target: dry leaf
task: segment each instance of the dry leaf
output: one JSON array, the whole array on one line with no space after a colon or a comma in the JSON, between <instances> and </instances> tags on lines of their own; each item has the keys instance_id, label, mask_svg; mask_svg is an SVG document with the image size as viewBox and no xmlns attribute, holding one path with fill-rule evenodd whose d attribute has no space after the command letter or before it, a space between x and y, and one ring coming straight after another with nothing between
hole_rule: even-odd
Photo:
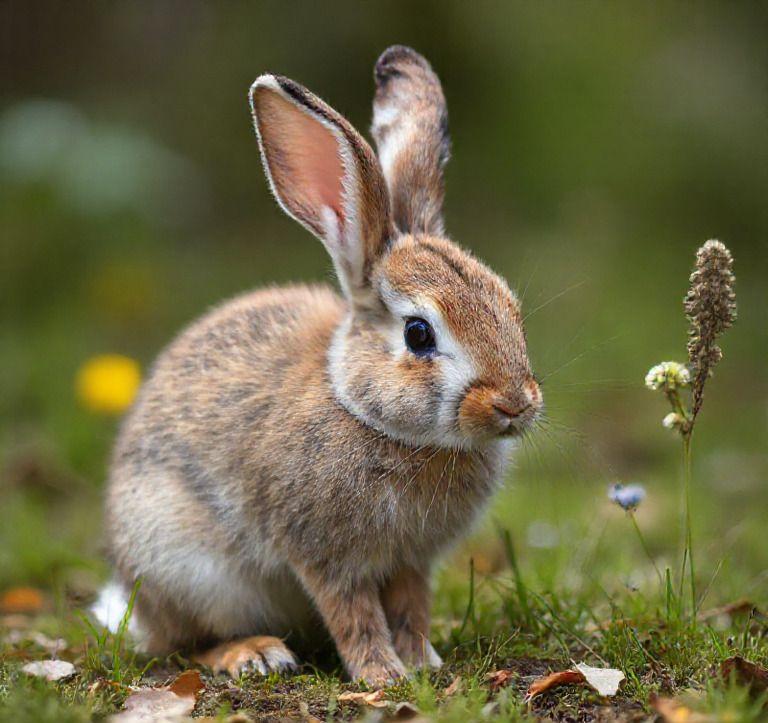
<instances>
[{"instance_id":1,"label":"dry leaf","mask_svg":"<svg viewBox=\"0 0 768 723\"><path fill-rule=\"evenodd\" d=\"M169 687L157 688L143 688L131 693L125 701L124 710L109 719L122 722L120 723L137 723L141 721L166 721L177 720L190 714L195 707L197 694L205 687L199 672L195 670L189 670L180 674Z\"/></svg>"},{"instance_id":2,"label":"dry leaf","mask_svg":"<svg viewBox=\"0 0 768 723\"><path fill-rule=\"evenodd\" d=\"M42 593L37 589L29 587L19 587L10 589L3 593L0 597L0 612L6 614L29 613L34 613L38 612L43 608L44 600Z\"/></svg>"},{"instance_id":3,"label":"dry leaf","mask_svg":"<svg viewBox=\"0 0 768 723\"><path fill-rule=\"evenodd\" d=\"M110 717L109 721L115 721L121 723L157 723L176 720L180 717L188 716L193 710L195 705L194 697L178 695L167 688L141 688L127 697L124 706L124 710Z\"/></svg>"},{"instance_id":4,"label":"dry leaf","mask_svg":"<svg viewBox=\"0 0 768 723\"><path fill-rule=\"evenodd\" d=\"M56 681L65 679L74 675L76 671L74 665L70 662L59 660L47 660L29 663L23 666L22 670L29 675L37 677L42 677L49 681Z\"/></svg>"},{"instance_id":5,"label":"dry leaf","mask_svg":"<svg viewBox=\"0 0 768 723\"><path fill-rule=\"evenodd\" d=\"M601 696L612 696L616 694L620 684L626 677L621 670L609 668L596 668L580 663L575 666L584 677L587 683L597 691Z\"/></svg>"},{"instance_id":6,"label":"dry leaf","mask_svg":"<svg viewBox=\"0 0 768 723\"><path fill-rule=\"evenodd\" d=\"M175 680L168 688L172 692L181 697L190 697L194 699L199 691L204 689L205 685L202 681L199 671L195 670L187 670L179 675Z\"/></svg>"},{"instance_id":7,"label":"dry leaf","mask_svg":"<svg viewBox=\"0 0 768 723\"><path fill-rule=\"evenodd\" d=\"M452 696L459 692L463 687L463 681L461 676L456 676L444 691L444 695L448 697Z\"/></svg>"},{"instance_id":8,"label":"dry leaf","mask_svg":"<svg viewBox=\"0 0 768 723\"><path fill-rule=\"evenodd\" d=\"M384 690L376 690L371 692L345 692L339 695L337 699L340 702L353 702L362 705L368 705L374 707L386 707L388 704L384 697Z\"/></svg>"},{"instance_id":9,"label":"dry leaf","mask_svg":"<svg viewBox=\"0 0 768 723\"><path fill-rule=\"evenodd\" d=\"M489 673L486 675L486 679L489 683L489 687L492 693L509 684L516 676L515 671L508 669L500 669Z\"/></svg>"},{"instance_id":10,"label":"dry leaf","mask_svg":"<svg viewBox=\"0 0 768 723\"><path fill-rule=\"evenodd\" d=\"M651 706L662 719L663 723L713 723L716 719L710 716L693 711L687 706L677 699L654 696L650 699Z\"/></svg>"},{"instance_id":11,"label":"dry leaf","mask_svg":"<svg viewBox=\"0 0 768 723\"><path fill-rule=\"evenodd\" d=\"M768 690L768 669L748 661L740 656L734 656L722 662L720 666L720 673L722 678L727 681L732 678L740 685L749 688L751 695L758 695Z\"/></svg>"},{"instance_id":12,"label":"dry leaf","mask_svg":"<svg viewBox=\"0 0 768 723\"><path fill-rule=\"evenodd\" d=\"M557 686L575 684L581 684L586 682L584 676L580 671L567 670L553 673L535 680L531 683L526 694L525 700L529 702L535 697Z\"/></svg>"},{"instance_id":13,"label":"dry leaf","mask_svg":"<svg viewBox=\"0 0 768 723\"><path fill-rule=\"evenodd\" d=\"M612 696L617 693L620 682L626 677L620 670L608 668L596 668L583 664L577 664L576 670L559 671L537 679L530 686L526 695L526 700L530 702L534 697L554 687L564 685L587 684L603 696Z\"/></svg>"}]
</instances>

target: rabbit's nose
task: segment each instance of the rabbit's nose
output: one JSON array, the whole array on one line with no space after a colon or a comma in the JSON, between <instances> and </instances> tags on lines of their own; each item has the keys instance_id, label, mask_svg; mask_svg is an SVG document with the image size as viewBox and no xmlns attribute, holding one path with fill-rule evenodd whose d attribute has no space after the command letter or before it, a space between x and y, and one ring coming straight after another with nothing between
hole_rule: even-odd
<instances>
[{"instance_id":1,"label":"rabbit's nose","mask_svg":"<svg viewBox=\"0 0 768 723\"><path fill-rule=\"evenodd\" d=\"M491 404L497 422L502 430L508 430L519 429L528 423L541 405L541 395L538 385L533 379L511 393L507 395L496 395L492 400Z\"/></svg>"},{"instance_id":2,"label":"rabbit's nose","mask_svg":"<svg viewBox=\"0 0 768 723\"><path fill-rule=\"evenodd\" d=\"M506 398L499 397L493 401L492 405L498 422L503 429L507 429L517 426L517 421L532 407L531 402L523 399L513 401Z\"/></svg>"}]
</instances>

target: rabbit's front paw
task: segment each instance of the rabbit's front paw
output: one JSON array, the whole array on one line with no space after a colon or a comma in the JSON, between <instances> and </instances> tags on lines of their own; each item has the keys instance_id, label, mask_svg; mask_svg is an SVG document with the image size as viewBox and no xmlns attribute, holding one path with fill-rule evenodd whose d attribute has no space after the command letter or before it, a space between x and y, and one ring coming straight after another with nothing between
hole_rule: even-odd
<instances>
[{"instance_id":1,"label":"rabbit's front paw","mask_svg":"<svg viewBox=\"0 0 768 723\"><path fill-rule=\"evenodd\" d=\"M255 672L265 676L271 672L293 671L298 667L293 654L278 637L266 636L254 636L222 644L202 654L196 656L195 660L211 668L216 672L225 672L234 678L245 672Z\"/></svg>"}]
</instances>

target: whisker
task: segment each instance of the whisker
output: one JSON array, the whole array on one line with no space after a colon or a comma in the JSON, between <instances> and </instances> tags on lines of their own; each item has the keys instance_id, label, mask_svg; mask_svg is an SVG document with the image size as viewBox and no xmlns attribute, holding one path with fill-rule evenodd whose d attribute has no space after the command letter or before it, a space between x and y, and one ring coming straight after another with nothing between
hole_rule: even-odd
<instances>
[{"instance_id":1,"label":"whisker","mask_svg":"<svg viewBox=\"0 0 768 723\"><path fill-rule=\"evenodd\" d=\"M456 463L459 453L460 452L456 449L451 450L452 464L451 473L450 471L446 493L446 497L444 505L444 525L447 521L447 517L449 504L450 492L453 480L453 476L456 468Z\"/></svg>"},{"instance_id":2,"label":"whisker","mask_svg":"<svg viewBox=\"0 0 768 723\"><path fill-rule=\"evenodd\" d=\"M422 520L422 533L426 525L426 521L429 515L432 506L435 500L443 478L446 468L447 470L448 462L450 459L450 454L445 465L437 482L431 499L424 516Z\"/></svg>"},{"instance_id":3,"label":"whisker","mask_svg":"<svg viewBox=\"0 0 768 723\"><path fill-rule=\"evenodd\" d=\"M541 263L541 256L537 260L532 272L530 274L520 297L519 301L521 306L522 306L524 302L531 282L537 273Z\"/></svg>"},{"instance_id":4,"label":"whisker","mask_svg":"<svg viewBox=\"0 0 768 723\"><path fill-rule=\"evenodd\" d=\"M413 474L403 488L400 495L401 499L403 498L407 491L410 485L416 478L430 461L441 451L441 447L437 447L431 454L426 457Z\"/></svg>"},{"instance_id":5,"label":"whisker","mask_svg":"<svg viewBox=\"0 0 768 723\"><path fill-rule=\"evenodd\" d=\"M572 285L561 291L533 309L524 316L522 322L525 323L531 316L547 306L564 295L578 288L587 282L583 280Z\"/></svg>"},{"instance_id":6,"label":"whisker","mask_svg":"<svg viewBox=\"0 0 768 723\"><path fill-rule=\"evenodd\" d=\"M549 372L542 377L539 381L540 385L547 379L558 373L586 355L604 346L617 340L622 335L615 335L602 342L600 342L583 351L568 361L562 364L554 370Z\"/></svg>"},{"instance_id":7,"label":"whisker","mask_svg":"<svg viewBox=\"0 0 768 723\"><path fill-rule=\"evenodd\" d=\"M388 436L375 430L373 439L368 440L351 450L347 450L346 454L338 459L336 461L333 468L335 470L337 466L357 453L379 441L388 439Z\"/></svg>"}]
</instances>

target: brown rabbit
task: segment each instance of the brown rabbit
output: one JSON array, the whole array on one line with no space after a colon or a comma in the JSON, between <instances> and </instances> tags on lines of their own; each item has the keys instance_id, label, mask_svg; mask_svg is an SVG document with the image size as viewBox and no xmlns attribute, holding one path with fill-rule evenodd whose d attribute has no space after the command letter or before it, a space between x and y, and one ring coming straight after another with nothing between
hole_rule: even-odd
<instances>
[{"instance_id":1,"label":"brown rabbit","mask_svg":"<svg viewBox=\"0 0 768 723\"><path fill-rule=\"evenodd\" d=\"M279 637L327 628L351 677L379 685L404 674L409 666L440 666L440 659L429 642L430 574L437 558L467 532L501 481L509 443L532 423L543 403L528 361L519 303L503 279L443 236L443 169L449 150L445 101L439 81L426 60L408 47L390 47L377 61L373 130L379 157L344 118L297 83L278 75L263 75L251 86L250 99L266 176L281 208L323 241L333 261L344 296L324 286L296 286L252 292L221 305L185 330L160 356L120 434L114 454L106 506L110 546L117 576L96 606L103 621L124 612L115 600L141 579L133 620L136 634L148 651L196 649L202 662L235 675L248 666L262 672L294 667L294 657Z\"/></svg>"}]
</instances>

